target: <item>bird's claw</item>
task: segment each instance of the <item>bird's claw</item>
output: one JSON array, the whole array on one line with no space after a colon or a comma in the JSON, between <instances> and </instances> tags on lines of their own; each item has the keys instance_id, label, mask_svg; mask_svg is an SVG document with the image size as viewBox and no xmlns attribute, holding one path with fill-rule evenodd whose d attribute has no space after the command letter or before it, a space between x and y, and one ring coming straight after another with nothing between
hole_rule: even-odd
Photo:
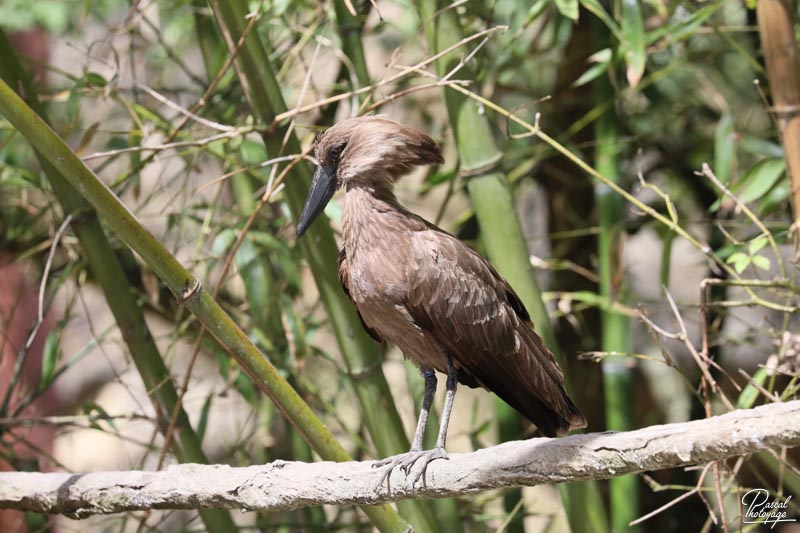
<instances>
[{"instance_id":1,"label":"bird's claw","mask_svg":"<svg viewBox=\"0 0 800 533\"><path fill-rule=\"evenodd\" d=\"M428 464L437 459L449 459L444 448L437 447L430 450L412 450L406 453L390 457L373 463L372 468L380 468L383 472L377 488L380 489L388 479L392 471L398 467L408 476L416 463L421 461L421 466L412 480L412 487L422 478L426 471Z\"/></svg>"}]
</instances>

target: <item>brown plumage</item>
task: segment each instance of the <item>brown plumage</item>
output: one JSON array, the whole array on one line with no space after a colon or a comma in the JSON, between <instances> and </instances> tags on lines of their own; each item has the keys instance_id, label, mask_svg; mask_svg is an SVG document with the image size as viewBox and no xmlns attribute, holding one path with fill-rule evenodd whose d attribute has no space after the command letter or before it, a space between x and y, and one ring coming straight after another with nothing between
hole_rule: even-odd
<instances>
[{"instance_id":1,"label":"brown plumage","mask_svg":"<svg viewBox=\"0 0 800 533\"><path fill-rule=\"evenodd\" d=\"M392 183L418 165L443 163L440 148L430 137L383 117L360 117L339 122L317 138L316 156L319 163L297 231L300 236L324 207L337 188L344 188L343 247L339 256L339 275L343 288L353 302L367 331L377 340L393 342L420 367L426 380L426 393L411 453L386 462L390 469L401 464L406 470L422 456L424 464L443 455L448 420L457 381L471 387L482 386L492 391L533 422L547 436L560 435L587 424L564 390L563 376L553 356L533 328L528 313L511 287L484 258L453 236L400 206L392 192ZM448 374L448 388L436 450L422 453L422 435L436 384L434 370Z\"/></svg>"}]
</instances>

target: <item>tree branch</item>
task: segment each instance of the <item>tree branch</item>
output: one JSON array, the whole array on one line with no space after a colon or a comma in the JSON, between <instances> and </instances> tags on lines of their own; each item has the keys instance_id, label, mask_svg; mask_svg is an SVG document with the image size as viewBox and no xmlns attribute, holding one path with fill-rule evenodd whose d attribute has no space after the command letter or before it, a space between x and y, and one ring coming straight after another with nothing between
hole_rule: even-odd
<instances>
[{"instance_id":1,"label":"tree branch","mask_svg":"<svg viewBox=\"0 0 800 533\"><path fill-rule=\"evenodd\" d=\"M607 478L625 474L712 462L767 449L800 445L800 400L761 406L750 410L739 410L709 419L651 427L623 433L596 433L553 439L542 438L511 442L467 454L451 454L449 460L435 461L429 465L424 479L413 485L414 469L408 477L400 470L394 471L389 480L390 487L377 487L380 471L372 468L372 462L328 462L306 463L277 461L266 465L237 468L221 465L182 464L157 472L101 472L84 474L0 472L0 507L70 515L76 517L133 510L158 509L231 508L272 511L324 504L375 504L413 498L437 498L498 488Z\"/></svg>"}]
</instances>

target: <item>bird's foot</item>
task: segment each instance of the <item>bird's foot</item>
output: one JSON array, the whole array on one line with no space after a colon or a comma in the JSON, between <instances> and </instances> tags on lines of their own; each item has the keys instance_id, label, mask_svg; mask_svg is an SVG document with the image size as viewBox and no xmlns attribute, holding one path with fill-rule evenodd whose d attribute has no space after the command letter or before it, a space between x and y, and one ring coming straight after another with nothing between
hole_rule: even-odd
<instances>
[{"instance_id":1,"label":"bird's foot","mask_svg":"<svg viewBox=\"0 0 800 533\"><path fill-rule=\"evenodd\" d=\"M412 450L406 453L390 457L373 463L372 467L381 469L382 475L377 488L379 489L387 480L393 470L399 467L408 477L412 468L417 462L421 462L421 466L415 475L412 481L412 488L425 473L428 464L437 459L448 459L446 451L440 447L427 450Z\"/></svg>"}]
</instances>

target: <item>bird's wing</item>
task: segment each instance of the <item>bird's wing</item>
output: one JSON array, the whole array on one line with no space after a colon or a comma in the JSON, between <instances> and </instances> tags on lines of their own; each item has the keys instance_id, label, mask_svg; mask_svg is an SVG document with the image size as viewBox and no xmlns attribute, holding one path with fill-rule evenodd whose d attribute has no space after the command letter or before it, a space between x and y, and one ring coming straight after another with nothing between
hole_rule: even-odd
<instances>
[{"instance_id":1,"label":"bird's wing","mask_svg":"<svg viewBox=\"0 0 800 533\"><path fill-rule=\"evenodd\" d=\"M351 296L349 287L350 283L350 279L348 267L348 263L346 253L346 248L343 246L338 255L338 274L339 280L344 291L353 304L363 327L372 338L381 344L383 340L377 332L366 324L355 302Z\"/></svg>"},{"instance_id":2,"label":"bird's wing","mask_svg":"<svg viewBox=\"0 0 800 533\"><path fill-rule=\"evenodd\" d=\"M417 325L430 332L452 357L455 365L529 418L545 435L552 436L582 426L585 421L564 391L563 375L553 356L533 329L529 316L521 301L508 284L485 259L453 236L430 228L414 233L412 256L407 272L408 288L407 309Z\"/></svg>"}]
</instances>

